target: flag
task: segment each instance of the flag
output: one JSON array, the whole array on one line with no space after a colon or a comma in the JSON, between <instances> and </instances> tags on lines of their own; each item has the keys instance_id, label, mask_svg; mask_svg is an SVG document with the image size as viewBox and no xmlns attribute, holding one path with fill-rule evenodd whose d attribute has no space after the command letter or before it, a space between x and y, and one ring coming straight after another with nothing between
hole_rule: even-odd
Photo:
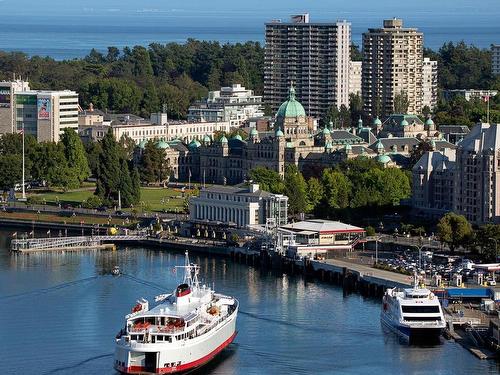
<instances>
[{"instance_id":1,"label":"flag","mask_svg":"<svg viewBox=\"0 0 500 375\"><path fill-rule=\"evenodd\" d=\"M12 237L17 237L17 232L14 232L12 235Z\"/></svg>"},{"instance_id":2,"label":"flag","mask_svg":"<svg viewBox=\"0 0 500 375\"><path fill-rule=\"evenodd\" d=\"M23 134L24 133L24 129L22 129L18 131L18 134Z\"/></svg>"},{"instance_id":3,"label":"flag","mask_svg":"<svg viewBox=\"0 0 500 375\"><path fill-rule=\"evenodd\" d=\"M193 176L192 175L190 167L189 170L189 177Z\"/></svg>"},{"instance_id":4,"label":"flag","mask_svg":"<svg viewBox=\"0 0 500 375\"><path fill-rule=\"evenodd\" d=\"M50 228L47 232L47 234L50 234L51 233Z\"/></svg>"},{"instance_id":5,"label":"flag","mask_svg":"<svg viewBox=\"0 0 500 375\"><path fill-rule=\"evenodd\" d=\"M483 96L484 103L485 102L489 102L490 96L488 95L487 95Z\"/></svg>"},{"instance_id":6,"label":"flag","mask_svg":"<svg viewBox=\"0 0 500 375\"><path fill-rule=\"evenodd\" d=\"M34 234L34 231L31 231L29 234L30 236Z\"/></svg>"}]
</instances>

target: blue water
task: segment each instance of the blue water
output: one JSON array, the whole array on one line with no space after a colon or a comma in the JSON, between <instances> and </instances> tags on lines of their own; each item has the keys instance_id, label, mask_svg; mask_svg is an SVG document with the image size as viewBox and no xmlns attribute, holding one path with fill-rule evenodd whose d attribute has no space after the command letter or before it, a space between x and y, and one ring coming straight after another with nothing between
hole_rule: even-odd
<instances>
[{"instance_id":1,"label":"blue water","mask_svg":"<svg viewBox=\"0 0 500 375\"><path fill-rule=\"evenodd\" d=\"M234 342L214 362L197 373L223 375L318 374L498 374L498 363L478 360L456 343L444 341L437 345L425 347L403 345L392 335L382 331L379 320L380 304L378 300L365 299L358 295L343 296L341 289L327 284L307 282L303 278L272 274L216 257L192 256L193 260L201 265L201 274L207 281L214 282L217 290L237 297L241 304L237 323L238 335ZM112 368L115 333L123 326L123 319L139 296L149 298L174 288L180 281L180 275L171 272L174 265L182 264L184 255L167 250L155 251L137 248L121 249L115 252L88 252L61 254L10 255L6 248L6 233L0 233L0 303L2 375L19 374L57 374L62 375L115 374ZM110 269L118 263L125 275L118 277L109 276Z\"/></svg>"},{"instance_id":2,"label":"blue water","mask_svg":"<svg viewBox=\"0 0 500 375\"><path fill-rule=\"evenodd\" d=\"M151 43L183 42L190 38L232 43L249 41L248 40L264 42L264 23L274 18L288 19L288 15L300 9L283 10L276 7L238 11L236 4L234 9L214 10L172 10L168 11L148 10L86 9L56 16L51 11L44 14L0 17L0 50L19 50L31 55L50 56L57 59L68 59L85 56L93 47L104 52L108 46L120 47L138 45L147 45ZM311 4L311 20L322 22L346 19L352 23L352 40L360 45L362 33L373 27L380 27L383 19L394 16L403 17L405 25L418 28L424 32L425 47L436 49L448 41L463 41L487 49L491 43L500 43L500 2L490 2L482 6L480 2L470 6L463 5L455 7L448 0L448 6L432 9L423 4L421 7L372 9L374 7L362 8L354 5L339 7L324 5L315 7ZM0 15L2 10L2 5L10 2L0 0Z\"/></svg>"}]
</instances>

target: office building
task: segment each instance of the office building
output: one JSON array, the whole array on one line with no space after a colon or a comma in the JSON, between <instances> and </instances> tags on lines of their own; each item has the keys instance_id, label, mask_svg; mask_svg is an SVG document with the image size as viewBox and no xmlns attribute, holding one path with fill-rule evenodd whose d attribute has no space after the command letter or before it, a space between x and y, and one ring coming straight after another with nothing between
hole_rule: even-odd
<instances>
[{"instance_id":1,"label":"office building","mask_svg":"<svg viewBox=\"0 0 500 375\"><path fill-rule=\"evenodd\" d=\"M25 134L33 135L40 142L49 141L58 142L62 133L65 128L72 128L76 131L78 131L79 114L78 95L75 91L63 90L65 91L25 91L15 93L14 103L16 127L17 132L24 129Z\"/></svg>"},{"instance_id":2,"label":"office building","mask_svg":"<svg viewBox=\"0 0 500 375\"><path fill-rule=\"evenodd\" d=\"M266 38L264 69L264 103L270 106L273 112L277 111L281 103L286 100L289 87L293 84L308 116L321 117L332 106L349 105L349 75L351 32L351 24L345 21L332 23L311 23L308 14L293 16L290 22L283 22L275 20L266 24L265 38Z\"/></svg>"},{"instance_id":3,"label":"office building","mask_svg":"<svg viewBox=\"0 0 500 375\"><path fill-rule=\"evenodd\" d=\"M371 29L363 35L362 93L364 102L364 109L367 115L374 117L383 117L395 112L395 97L400 96L406 96L408 100L408 114L419 114L423 106L423 34L414 28L404 28L402 19L392 19L383 21L383 28Z\"/></svg>"},{"instance_id":4,"label":"office building","mask_svg":"<svg viewBox=\"0 0 500 375\"><path fill-rule=\"evenodd\" d=\"M494 44L491 46L492 60L492 73L495 75L500 75L500 44Z\"/></svg>"},{"instance_id":5,"label":"office building","mask_svg":"<svg viewBox=\"0 0 500 375\"><path fill-rule=\"evenodd\" d=\"M438 94L438 66L437 61L431 60L428 58L424 58L423 65L423 107L429 107L430 110L433 110L437 104Z\"/></svg>"},{"instance_id":6,"label":"office building","mask_svg":"<svg viewBox=\"0 0 500 375\"><path fill-rule=\"evenodd\" d=\"M262 100L262 96L255 95L253 91L247 89L239 84L233 84L232 86L224 87L217 91L210 91L207 98L203 101L195 102L188 110L188 122L229 122L230 126L235 127L240 127L250 118L264 116Z\"/></svg>"},{"instance_id":7,"label":"office building","mask_svg":"<svg viewBox=\"0 0 500 375\"><path fill-rule=\"evenodd\" d=\"M278 225L283 225L287 223L288 197L278 194L274 194L261 190L258 184L243 185L231 187L229 186L213 186L200 190L199 196L190 198L190 219L193 223L197 221L204 222L218 222L243 228L251 225L266 224L267 220L271 219Z\"/></svg>"},{"instance_id":8,"label":"office building","mask_svg":"<svg viewBox=\"0 0 500 375\"><path fill-rule=\"evenodd\" d=\"M13 133L16 129L16 121L14 107L15 109L15 94L18 92L22 92L30 90L29 83L21 80L16 80L12 81L0 81L0 135L8 133Z\"/></svg>"}]
</instances>

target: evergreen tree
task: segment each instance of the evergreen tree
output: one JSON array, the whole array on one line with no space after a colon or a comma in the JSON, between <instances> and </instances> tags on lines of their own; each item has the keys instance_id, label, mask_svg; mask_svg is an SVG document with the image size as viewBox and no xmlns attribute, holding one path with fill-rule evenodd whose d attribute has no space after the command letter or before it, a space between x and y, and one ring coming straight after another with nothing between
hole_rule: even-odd
<instances>
[{"instance_id":1,"label":"evergreen tree","mask_svg":"<svg viewBox=\"0 0 500 375\"><path fill-rule=\"evenodd\" d=\"M127 161L124 159L121 160L120 176L119 187L121 202L122 206L127 207L134 203L134 194L132 181Z\"/></svg>"},{"instance_id":2,"label":"evergreen tree","mask_svg":"<svg viewBox=\"0 0 500 375\"><path fill-rule=\"evenodd\" d=\"M132 204L137 204L140 200L141 196L140 181L140 175L137 167L133 167L131 175L131 179L132 193L133 199Z\"/></svg>"},{"instance_id":3,"label":"evergreen tree","mask_svg":"<svg viewBox=\"0 0 500 375\"><path fill-rule=\"evenodd\" d=\"M120 184L120 153L118 145L114 137L111 128L101 141L101 145L102 151L99 156L98 172L97 179L98 186L97 187L96 192L101 198L109 203L117 198L118 191Z\"/></svg>"},{"instance_id":4,"label":"evergreen tree","mask_svg":"<svg viewBox=\"0 0 500 375\"><path fill-rule=\"evenodd\" d=\"M69 170L73 174L80 184L90 176L90 170L84 146L78 134L72 128L66 128L61 138L61 141L64 147L64 152Z\"/></svg>"}]
</instances>

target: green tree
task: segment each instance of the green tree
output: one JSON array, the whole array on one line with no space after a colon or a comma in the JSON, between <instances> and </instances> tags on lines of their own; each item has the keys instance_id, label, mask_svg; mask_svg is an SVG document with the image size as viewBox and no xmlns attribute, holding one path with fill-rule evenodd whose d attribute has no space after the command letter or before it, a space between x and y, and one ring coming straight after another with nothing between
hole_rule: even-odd
<instances>
[{"instance_id":1,"label":"green tree","mask_svg":"<svg viewBox=\"0 0 500 375\"><path fill-rule=\"evenodd\" d=\"M96 195L100 196L102 199L109 203L117 199L118 192L120 185L120 180L121 174L120 170L121 166L120 159L120 151L119 146L114 137L111 128L100 142L101 144L102 151L99 156L99 160L97 178L97 182Z\"/></svg>"},{"instance_id":2,"label":"green tree","mask_svg":"<svg viewBox=\"0 0 500 375\"><path fill-rule=\"evenodd\" d=\"M285 193L288 197L289 213L293 216L307 211L307 186L306 182L304 178L298 169L296 165L291 164L286 166L285 173L285 177L284 181L285 187Z\"/></svg>"},{"instance_id":3,"label":"green tree","mask_svg":"<svg viewBox=\"0 0 500 375\"><path fill-rule=\"evenodd\" d=\"M249 173L249 177L254 183L258 183L261 190L268 191L277 194L283 194L285 191L285 185L278 172L272 170L264 167L257 167L252 169Z\"/></svg>"},{"instance_id":4,"label":"green tree","mask_svg":"<svg viewBox=\"0 0 500 375\"><path fill-rule=\"evenodd\" d=\"M458 247L465 244L469 239L472 234L472 229L470 224L464 216L453 213L450 212L444 215L439 221L437 225L437 233L441 241L449 245L451 251L453 252Z\"/></svg>"},{"instance_id":5,"label":"green tree","mask_svg":"<svg viewBox=\"0 0 500 375\"><path fill-rule=\"evenodd\" d=\"M324 198L326 203L331 210L347 208L349 205L349 200L352 188L349 180L342 172L329 169L324 169L321 180L324 190Z\"/></svg>"},{"instance_id":6,"label":"green tree","mask_svg":"<svg viewBox=\"0 0 500 375\"><path fill-rule=\"evenodd\" d=\"M151 140L147 142L143 151L139 166L139 170L142 180L148 183L163 182L169 177L171 172L166 160L165 150L157 147L154 141Z\"/></svg>"},{"instance_id":7,"label":"green tree","mask_svg":"<svg viewBox=\"0 0 500 375\"><path fill-rule=\"evenodd\" d=\"M121 159L120 177L118 189L119 188L121 203L123 207L128 207L132 204L136 203L135 199L135 195L133 189L133 185L127 161L125 159Z\"/></svg>"},{"instance_id":8,"label":"green tree","mask_svg":"<svg viewBox=\"0 0 500 375\"><path fill-rule=\"evenodd\" d=\"M492 224L487 224L480 227L475 233L475 244L480 248L483 261L488 262L497 262L498 253L500 242L500 225Z\"/></svg>"},{"instance_id":9,"label":"green tree","mask_svg":"<svg viewBox=\"0 0 500 375\"><path fill-rule=\"evenodd\" d=\"M408 112L409 102L408 96L406 92L402 91L398 93L397 93L394 98L394 113L401 114L405 114Z\"/></svg>"},{"instance_id":10,"label":"green tree","mask_svg":"<svg viewBox=\"0 0 500 375\"><path fill-rule=\"evenodd\" d=\"M78 135L72 128L66 128L61 138L68 167L80 184L90 176L90 169L88 163L85 149L80 137Z\"/></svg>"},{"instance_id":11,"label":"green tree","mask_svg":"<svg viewBox=\"0 0 500 375\"><path fill-rule=\"evenodd\" d=\"M9 190L14 187L15 183L20 183L22 179L22 156L15 154L2 154L0 157L0 189L5 190Z\"/></svg>"},{"instance_id":12,"label":"green tree","mask_svg":"<svg viewBox=\"0 0 500 375\"><path fill-rule=\"evenodd\" d=\"M140 175L137 167L132 168L131 179L132 195L133 199L132 201L134 205L135 204L139 202L141 197Z\"/></svg>"},{"instance_id":13,"label":"green tree","mask_svg":"<svg viewBox=\"0 0 500 375\"><path fill-rule=\"evenodd\" d=\"M308 205L307 212L311 212L315 210L320 204L322 200L324 194L324 190L320 180L312 176L307 182L307 203Z\"/></svg>"}]
</instances>

